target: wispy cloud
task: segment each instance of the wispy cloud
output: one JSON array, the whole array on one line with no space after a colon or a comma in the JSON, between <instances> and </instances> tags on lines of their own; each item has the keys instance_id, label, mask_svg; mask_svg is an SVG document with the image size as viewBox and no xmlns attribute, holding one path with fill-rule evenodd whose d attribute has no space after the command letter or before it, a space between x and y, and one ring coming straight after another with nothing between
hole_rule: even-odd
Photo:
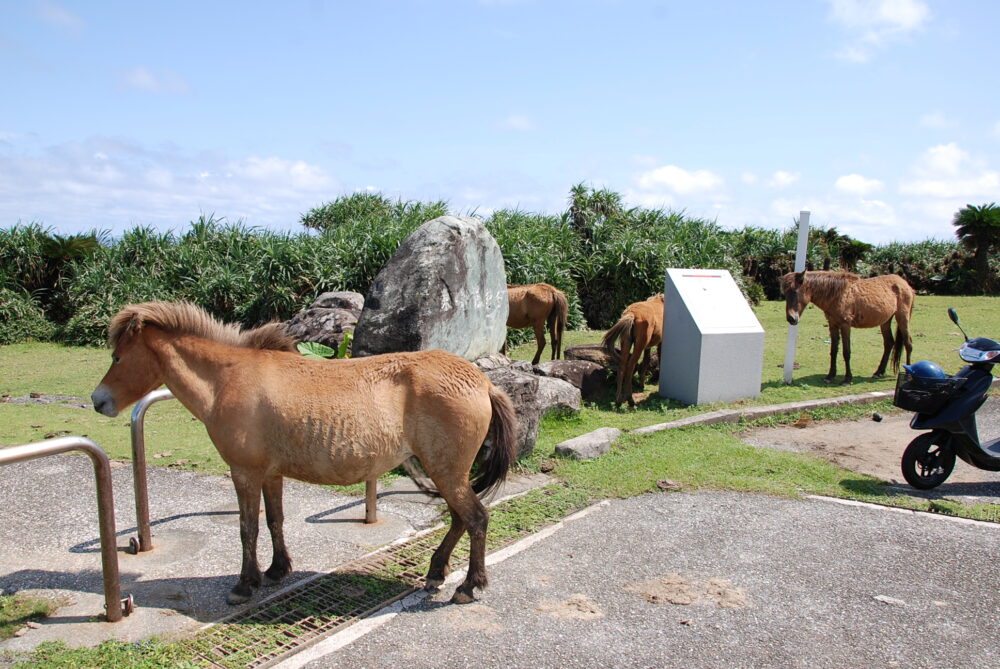
<instances>
[{"instance_id":1,"label":"wispy cloud","mask_svg":"<svg viewBox=\"0 0 1000 669\"><path fill-rule=\"evenodd\" d=\"M939 111L928 113L921 116L919 123L923 127L937 129L941 129L953 127L957 124Z\"/></svg>"},{"instance_id":2,"label":"wispy cloud","mask_svg":"<svg viewBox=\"0 0 1000 669\"><path fill-rule=\"evenodd\" d=\"M123 76L124 82L128 87L160 95L186 95L191 93L191 87L187 81L175 73L166 69L158 71L153 71L145 67L139 66L124 72Z\"/></svg>"},{"instance_id":3,"label":"wispy cloud","mask_svg":"<svg viewBox=\"0 0 1000 669\"><path fill-rule=\"evenodd\" d=\"M773 173L767 183L768 187L780 189L786 188L799 181L801 176L799 172L792 173L782 170L778 170Z\"/></svg>"},{"instance_id":4,"label":"wispy cloud","mask_svg":"<svg viewBox=\"0 0 1000 669\"><path fill-rule=\"evenodd\" d=\"M15 147L0 160L0 219L6 223L22 220L36 220L68 230L97 226L119 231L137 224L154 224L166 227L182 227L201 212L212 211L231 220L243 218L251 225L296 228L301 214L326 199L331 199L342 188L338 180L321 167L298 159L275 156L254 156L230 157L201 153L192 156L176 149L158 150L139 144L104 138L41 147L14 138Z\"/></svg>"},{"instance_id":5,"label":"wispy cloud","mask_svg":"<svg viewBox=\"0 0 1000 669\"><path fill-rule=\"evenodd\" d=\"M713 190L721 186L724 182L723 178L715 173L704 169L690 171L674 165L667 165L642 173L636 181L641 189L651 191L658 191L667 190L679 194L688 194Z\"/></svg>"},{"instance_id":6,"label":"wispy cloud","mask_svg":"<svg viewBox=\"0 0 1000 669\"><path fill-rule=\"evenodd\" d=\"M921 29L931 17L930 9L923 0L830 0L830 21L843 29L848 34L848 42L835 54L841 59L853 62L862 63L869 61L876 51L883 49L893 42Z\"/></svg>"},{"instance_id":7,"label":"wispy cloud","mask_svg":"<svg viewBox=\"0 0 1000 669\"><path fill-rule=\"evenodd\" d=\"M1000 172L990 168L984 160L974 158L967 152L953 142L928 148L920 157L912 169L914 177L900 182L900 192L904 194L934 198L943 198L951 200L980 198L986 200L996 200L996 194L1000 189Z\"/></svg>"},{"instance_id":8,"label":"wispy cloud","mask_svg":"<svg viewBox=\"0 0 1000 669\"><path fill-rule=\"evenodd\" d=\"M513 113L501 120L500 124L502 128L523 132L529 132L537 129L537 124L527 115L517 113Z\"/></svg>"},{"instance_id":9,"label":"wispy cloud","mask_svg":"<svg viewBox=\"0 0 1000 669\"><path fill-rule=\"evenodd\" d=\"M63 30L67 30L76 33L82 31L85 27L85 23L83 19L63 7L50 2L42 2L37 5L38 16L41 20L50 25Z\"/></svg>"}]
</instances>

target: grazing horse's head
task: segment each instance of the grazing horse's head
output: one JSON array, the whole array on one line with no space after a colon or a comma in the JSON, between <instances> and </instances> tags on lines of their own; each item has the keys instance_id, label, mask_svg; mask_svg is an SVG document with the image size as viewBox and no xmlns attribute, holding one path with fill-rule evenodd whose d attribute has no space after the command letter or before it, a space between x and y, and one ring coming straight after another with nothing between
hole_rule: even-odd
<instances>
[{"instance_id":1,"label":"grazing horse's head","mask_svg":"<svg viewBox=\"0 0 1000 669\"><path fill-rule=\"evenodd\" d=\"M810 302L809 292L805 285L806 271L788 273L782 276L780 281L781 289L786 301L786 319L790 325L797 325L803 311Z\"/></svg>"},{"instance_id":2,"label":"grazing horse's head","mask_svg":"<svg viewBox=\"0 0 1000 669\"><path fill-rule=\"evenodd\" d=\"M143 312L133 306L123 310L112 319L109 329L109 346L112 350L112 364L92 394L92 401L97 412L114 418L123 409L158 387L163 383L163 371L157 358L145 343L143 336L146 323Z\"/></svg>"}]
</instances>

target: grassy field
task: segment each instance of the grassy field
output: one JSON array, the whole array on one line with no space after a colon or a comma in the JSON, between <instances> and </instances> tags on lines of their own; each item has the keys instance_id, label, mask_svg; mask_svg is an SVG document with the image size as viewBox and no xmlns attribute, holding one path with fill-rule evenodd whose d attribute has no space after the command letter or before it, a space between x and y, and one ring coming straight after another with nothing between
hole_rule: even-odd
<instances>
[{"instance_id":1,"label":"grassy field","mask_svg":"<svg viewBox=\"0 0 1000 669\"><path fill-rule=\"evenodd\" d=\"M881 338L877 329L856 330L852 338L855 381L850 387L823 384L829 360L829 338L822 312L810 306L799 327L796 361L799 365L791 385L783 384L783 360L787 331L782 302L765 302L755 309L766 333L761 397L724 405L731 407L778 403L892 388L895 381L891 374L881 380L869 377L881 355ZM0 394L16 398L36 393L87 398L110 364L108 351L96 348L66 347L46 342L0 347ZM5 403L0 404L0 446L40 441L50 435L76 434L92 438L115 458L129 458L129 412L113 419L64 404L36 405ZM963 326L972 335L1000 336L997 317L1000 298L964 297L949 298L921 296L917 301L913 316L914 359L933 359L952 373L961 365L954 351L961 343L960 333L946 317L946 307L955 306L961 314ZM146 417L147 449L152 463L218 473L226 469L202 428L177 402L162 402L151 408ZM565 439L601 426L631 429L717 409L723 405L686 406L651 393L632 411L613 411L608 400L585 407L577 418L542 431L539 451L553 439ZM602 331L575 331L567 333L564 346L599 343ZM535 351L533 342L511 350L514 358L530 359Z\"/></svg>"}]
</instances>

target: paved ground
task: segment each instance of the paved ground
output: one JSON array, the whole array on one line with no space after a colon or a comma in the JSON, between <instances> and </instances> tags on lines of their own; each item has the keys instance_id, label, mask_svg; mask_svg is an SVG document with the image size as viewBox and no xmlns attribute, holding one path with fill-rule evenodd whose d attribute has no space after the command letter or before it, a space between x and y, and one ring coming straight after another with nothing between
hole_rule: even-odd
<instances>
[{"instance_id":1,"label":"paved ground","mask_svg":"<svg viewBox=\"0 0 1000 669\"><path fill-rule=\"evenodd\" d=\"M1000 527L817 500L792 500L736 493L699 492L650 495L609 503L490 569L491 586L476 603L462 607L428 600L389 619L385 624L338 650L336 637L287 660L281 667L397 667L419 668L499 666L532 669L563 667L997 667L1000 642L1000 615L997 604L1000 576L994 566L1000 546Z\"/></svg>"},{"instance_id":2,"label":"paved ground","mask_svg":"<svg viewBox=\"0 0 1000 669\"><path fill-rule=\"evenodd\" d=\"M347 635L337 636L286 660L283 666L444 667L503 664L510 667L703 666L859 666L995 667L1000 640L999 573L994 567L1000 547L1000 526L817 500L792 500L717 492L654 494L607 503L489 568L492 585L475 604L462 607L445 604L454 586L446 587L436 600L417 601L397 616L383 615L347 630L348 635L370 625L374 630L344 646ZM74 644L184 633L234 611L222 601L238 570L239 545L235 498L229 479L150 468L150 494L157 551L138 557L119 552L124 591L133 593L139 607L134 615L115 625L92 621L102 604L92 469L83 456L62 456L0 468L0 591L30 590L63 596L72 601L41 627L0 646L24 649L54 637ZM289 582L336 566L435 521L435 511L415 495L389 493L380 500L381 524L362 526L363 503L319 487L289 483L286 492L286 532L297 571ZM134 532L130 466L114 468L120 547ZM994 401L982 434L998 434L1000 402ZM268 564L268 541L261 539L261 562Z\"/></svg>"}]
</instances>

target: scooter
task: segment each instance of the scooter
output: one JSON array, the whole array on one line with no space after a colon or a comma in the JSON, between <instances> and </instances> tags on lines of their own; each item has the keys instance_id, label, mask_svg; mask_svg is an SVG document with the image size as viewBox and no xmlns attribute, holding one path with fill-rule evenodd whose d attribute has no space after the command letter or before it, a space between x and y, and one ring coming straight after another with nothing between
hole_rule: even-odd
<instances>
[{"instance_id":1,"label":"scooter","mask_svg":"<svg viewBox=\"0 0 1000 669\"><path fill-rule=\"evenodd\" d=\"M947 314L963 334L965 342L959 350L959 357L968 364L953 376L946 375L934 362L922 361L904 367L898 378L893 400L896 406L915 413L909 426L916 430L928 430L910 442L903 453L901 467L904 478L914 489L929 490L941 484L952 474L957 457L978 469L1000 472L1000 437L981 444L976 421L976 412L987 400L993 377L991 372L994 364L1000 363L1000 343L986 338L969 339L959 322L957 311L950 307Z\"/></svg>"}]
</instances>

